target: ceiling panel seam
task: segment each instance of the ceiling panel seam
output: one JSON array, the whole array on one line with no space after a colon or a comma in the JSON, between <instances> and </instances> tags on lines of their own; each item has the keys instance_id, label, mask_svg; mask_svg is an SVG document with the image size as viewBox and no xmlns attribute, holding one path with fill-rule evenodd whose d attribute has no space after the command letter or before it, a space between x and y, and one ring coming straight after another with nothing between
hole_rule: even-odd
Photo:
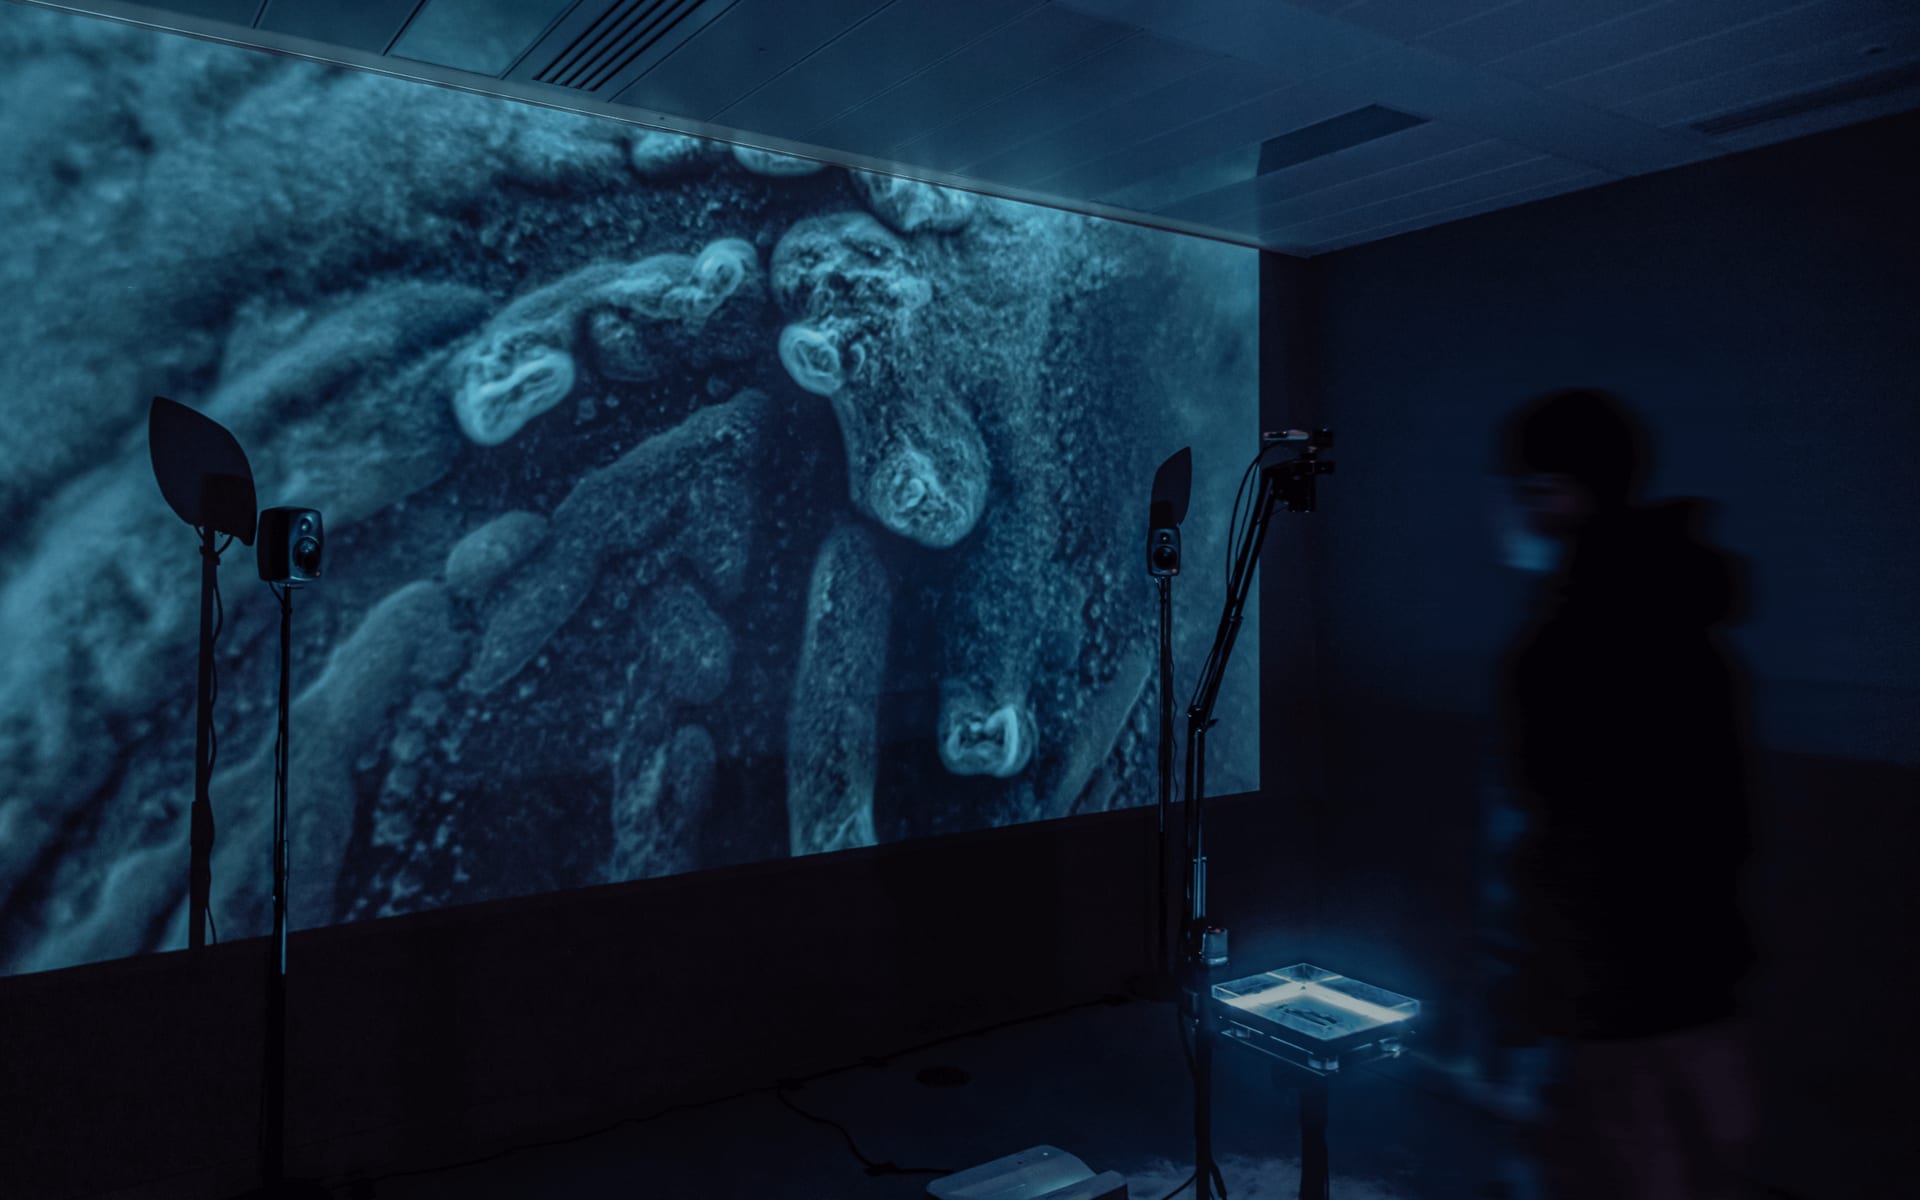
<instances>
[{"instance_id":1,"label":"ceiling panel seam","mask_svg":"<svg viewBox=\"0 0 1920 1200\"><path fill-rule=\"evenodd\" d=\"M1920 14L1913 19L1872 25L1763 59L1740 63L1706 75L1680 80L1637 94L1622 107L1630 109L1686 89L1696 89L1781 63L1794 63L1851 48L1862 40L1878 41L1920 29ZM1756 102L1797 91L1801 85L1792 84L1751 95ZM1857 74L1852 59L1847 58L1848 69L1836 73L1832 78L1836 80Z\"/></svg>"},{"instance_id":2,"label":"ceiling panel seam","mask_svg":"<svg viewBox=\"0 0 1920 1200\"><path fill-rule=\"evenodd\" d=\"M953 173L966 174L978 163L1004 157L1021 149L1061 134L1111 111L1123 103L1139 99L1141 96L1131 96L1108 104L1061 124L1036 133L1029 137L995 146L990 153L957 166ZM1216 69L1218 65L1218 61L1199 65L1150 90L1146 95L1179 85Z\"/></svg>"},{"instance_id":3,"label":"ceiling panel seam","mask_svg":"<svg viewBox=\"0 0 1920 1200\"><path fill-rule=\"evenodd\" d=\"M1688 163L1719 152L1705 137L1651 126L1370 31L1302 9L1287 8L1289 26L1328 44L1353 47L1356 61L1372 63L1370 100L1433 119L1457 122L1497 138L1614 173L1640 173ZM1189 0L1178 17L1162 16L1148 27L1166 38L1265 66L1258 38L1249 38L1238 24L1222 20L1222 13L1237 6L1217 0ZM1126 0L1063 0L1081 10L1105 16ZM1301 82L1319 81L1332 72L1324 72Z\"/></svg>"},{"instance_id":4,"label":"ceiling panel seam","mask_svg":"<svg viewBox=\"0 0 1920 1200\"><path fill-rule=\"evenodd\" d=\"M1636 8L1613 12L1609 15L1597 15L1583 24L1575 25L1546 37L1541 37L1491 58L1465 60L1485 65L1570 37L1586 33L1620 19L1664 6L1668 0L1645 0ZM1501 8L1490 10L1421 35L1414 41L1424 49L1434 50L1454 56L1454 52L1445 48L1450 40L1438 36L1468 26L1479 24L1492 29L1506 19L1508 11L1526 0L1517 0Z\"/></svg>"},{"instance_id":5,"label":"ceiling panel seam","mask_svg":"<svg viewBox=\"0 0 1920 1200\"><path fill-rule=\"evenodd\" d=\"M1557 34L1486 61L1483 65L1489 67L1566 42L1572 39L1591 35L1596 31L1630 20L1644 16L1649 11L1669 7L1673 0L1658 0L1658 2L1620 12L1610 17Z\"/></svg>"},{"instance_id":6,"label":"ceiling panel seam","mask_svg":"<svg viewBox=\"0 0 1920 1200\"><path fill-rule=\"evenodd\" d=\"M1189 131L1197 126L1218 120L1225 114L1265 104L1277 97L1300 90L1297 84L1288 83L1242 99L1236 99L1203 115L1166 130L1159 131L1146 138L1129 142L1117 148L1101 147L1089 157L1062 165L1048 175L1032 181L1037 186L1045 186L1048 181L1077 172L1088 166L1124 156L1152 143ZM1271 137L1277 134L1268 134L1264 137Z\"/></svg>"},{"instance_id":7,"label":"ceiling panel seam","mask_svg":"<svg viewBox=\"0 0 1920 1200\"><path fill-rule=\"evenodd\" d=\"M1422 30L1405 44L1411 44L1455 28L1491 17L1497 17L1506 10L1520 6L1526 0L1507 0L1503 3L1447 21L1431 29ZM1654 0L1655 4L1665 0ZM1338 11L1330 15L1338 16Z\"/></svg>"},{"instance_id":8,"label":"ceiling panel seam","mask_svg":"<svg viewBox=\"0 0 1920 1200\"><path fill-rule=\"evenodd\" d=\"M1654 49L1558 80L1552 86L1556 89L1643 62L1648 59L1677 52L1700 43L1709 42L1744 29L1767 24L1794 13L1821 6L1827 0L1813 0L1809 3L1766 12L1752 19L1728 25L1707 34L1664 44Z\"/></svg>"},{"instance_id":9,"label":"ceiling panel seam","mask_svg":"<svg viewBox=\"0 0 1920 1200\"><path fill-rule=\"evenodd\" d=\"M1121 176L1118 183L1083 184L1093 196L1112 203L1120 193L1169 183L1182 172L1205 171L1224 158L1252 158L1251 175L1203 191L1176 195L1146 210L1165 214L1166 205L1252 183L1264 177L1384 138L1404 129L1430 123L1427 119L1379 105L1352 106L1352 100L1301 84L1285 90L1291 102L1284 106L1284 116L1277 116L1265 97L1246 106L1273 119L1261 121L1266 130L1248 138L1249 125L1228 127L1232 141L1200 138L1195 142L1206 147L1201 156L1170 166L1149 164L1147 172ZM1139 142L1141 152L1185 132L1183 128ZM1382 114L1391 114L1395 127L1369 129L1354 122L1378 122ZM1285 152L1299 155L1290 161L1276 161Z\"/></svg>"},{"instance_id":10,"label":"ceiling panel seam","mask_svg":"<svg viewBox=\"0 0 1920 1200\"><path fill-rule=\"evenodd\" d=\"M1180 199L1178 203L1154 211L1158 216L1197 221L1239 219L1276 194L1305 196L1343 182L1365 178L1380 171L1418 164L1483 139L1458 126L1426 122L1373 141L1359 143L1333 153ZM1350 168L1357 163L1360 169L1309 187L1298 186L1300 180L1313 178L1297 172L1320 170L1325 179L1328 165L1344 161ZM1402 151L1413 148L1412 156L1398 153L1389 157L1375 157L1384 143L1392 143ZM1440 140L1438 149L1418 139L1423 137Z\"/></svg>"},{"instance_id":11,"label":"ceiling panel seam","mask_svg":"<svg viewBox=\"0 0 1920 1200\"><path fill-rule=\"evenodd\" d=\"M820 129L830 126L850 114L901 88L990 37L1048 7L1050 0L1042 0L1021 10L999 23L966 40L902 78L825 119L803 132L802 136L808 136Z\"/></svg>"},{"instance_id":12,"label":"ceiling panel seam","mask_svg":"<svg viewBox=\"0 0 1920 1200\"><path fill-rule=\"evenodd\" d=\"M989 98L957 115L953 119L936 126L931 126L909 138L886 148L889 156L902 152L915 143L935 134L963 123L970 117L994 105L1011 99L1119 47L1145 36L1144 31L1135 28L1124 36L1070 60L1063 61L1051 69L1013 88Z\"/></svg>"},{"instance_id":13,"label":"ceiling panel seam","mask_svg":"<svg viewBox=\"0 0 1920 1200\"><path fill-rule=\"evenodd\" d=\"M389 39L385 47L380 52L383 57L391 55L401 39L414 21L424 9L429 0L417 0L398 28Z\"/></svg>"},{"instance_id":14,"label":"ceiling panel seam","mask_svg":"<svg viewBox=\"0 0 1920 1200\"><path fill-rule=\"evenodd\" d=\"M1097 68L1112 56L1132 68L1125 80L1152 79L1142 91L1125 91L1117 95L1112 88L1076 88L1081 95L1093 97L1087 107L1074 106L1070 112L1050 118L1050 124L1016 140L994 142L990 149L973 148L965 152L973 157L957 159L947 157L948 169L959 174L972 166L1018 152L1057 137L1122 106L1215 69L1231 60L1212 52L1164 41L1142 30L1138 39L1131 38L1117 43L1085 62ZM1164 79L1156 73L1157 65L1176 64ZM1100 79L1098 70L1089 73Z\"/></svg>"},{"instance_id":15,"label":"ceiling panel seam","mask_svg":"<svg viewBox=\"0 0 1920 1200\"><path fill-rule=\"evenodd\" d=\"M1512 205L1514 197L1545 198L1564 193L1566 184L1586 180L1586 175L1575 175L1561 181L1518 188L1476 201L1436 209L1410 217L1369 226L1306 248L1304 252L1311 256L1405 232L1411 232L1486 212L1492 212ZM1561 193L1553 192L1555 188L1563 189Z\"/></svg>"},{"instance_id":16,"label":"ceiling panel seam","mask_svg":"<svg viewBox=\"0 0 1920 1200\"><path fill-rule=\"evenodd\" d=\"M1483 137L1452 148L1403 162L1391 162L1361 173L1308 187L1274 194L1277 189L1259 187L1237 208L1216 218L1223 224L1258 219L1262 213L1270 212L1282 205L1355 185L1458 155L1497 145L1506 145L1498 139ZM1285 181L1285 171L1262 177L1257 183Z\"/></svg>"},{"instance_id":17,"label":"ceiling panel seam","mask_svg":"<svg viewBox=\"0 0 1920 1200\"><path fill-rule=\"evenodd\" d=\"M717 121L729 110L750 99L800 68L834 44L875 19L893 7L900 0L886 0L881 5L819 44L815 48L711 114L708 120Z\"/></svg>"},{"instance_id":18,"label":"ceiling panel seam","mask_svg":"<svg viewBox=\"0 0 1920 1200\"><path fill-rule=\"evenodd\" d=\"M1258 223L1268 214L1307 198L1354 187L1367 181L1409 170L1459 155L1485 151L1490 147L1512 146L1495 138L1488 138L1410 163L1397 164L1335 183L1272 199L1258 201L1248 210L1238 215L1240 219L1251 219ZM1395 192L1384 201L1370 201L1366 204L1341 209L1341 214L1360 211L1374 204L1417 195L1424 190L1472 178L1551 156L1536 155L1465 175L1456 175L1439 184Z\"/></svg>"},{"instance_id":19,"label":"ceiling panel seam","mask_svg":"<svg viewBox=\"0 0 1920 1200\"><path fill-rule=\"evenodd\" d=\"M1920 84L1920 64L1907 64L1868 74L1852 76L1838 83L1790 92L1694 121L1690 126L1710 135L1730 133L1767 123L1817 113L1821 110L1872 99Z\"/></svg>"},{"instance_id":20,"label":"ceiling panel seam","mask_svg":"<svg viewBox=\"0 0 1920 1200\"><path fill-rule=\"evenodd\" d=\"M1578 165L1555 159L1550 155L1538 155L1520 161L1458 177L1345 209L1314 220L1327 221L1346 218L1388 205L1397 204L1430 192L1534 166L1544 161L1560 162L1573 169L1552 179L1494 193L1492 197L1554 185L1568 178L1582 177L1592 172ZM1455 207L1467 207L1483 202L1477 199L1427 210L1428 213L1439 213ZM1295 226L1311 224L1315 221L1295 222Z\"/></svg>"}]
</instances>

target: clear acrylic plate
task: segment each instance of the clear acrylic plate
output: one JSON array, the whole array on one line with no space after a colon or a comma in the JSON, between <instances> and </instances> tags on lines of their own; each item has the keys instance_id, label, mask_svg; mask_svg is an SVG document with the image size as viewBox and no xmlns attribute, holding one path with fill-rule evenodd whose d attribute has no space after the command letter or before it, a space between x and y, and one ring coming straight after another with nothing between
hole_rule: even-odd
<instances>
[{"instance_id":1,"label":"clear acrylic plate","mask_svg":"<svg viewBox=\"0 0 1920 1200\"><path fill-rule=\"evenodd\" d=\"M1269 1032L1286 1036L1288 1040L1327 1045L1370 1034L1392 1036L1384 1027L1411 1021L1421 1010L1417 1000L1303 963L1213 986L1212 997L1232 1010L1232 1018L1270 1027Z\"/></svg>"}]
</instances>

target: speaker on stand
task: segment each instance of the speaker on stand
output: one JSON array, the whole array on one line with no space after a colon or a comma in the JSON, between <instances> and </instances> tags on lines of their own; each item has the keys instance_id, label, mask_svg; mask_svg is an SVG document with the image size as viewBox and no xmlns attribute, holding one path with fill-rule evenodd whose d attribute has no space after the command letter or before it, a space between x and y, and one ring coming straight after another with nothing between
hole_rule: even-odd
<instances>
[{"instance_id":1,"label":"speaker on stand","mask_svg":"<svg viewBox=\"0 0 1920 1200\"><path fill-rule=\"evenodd\" d=\"M282 507L265 509L259 516L257 551L259 572L280 604L278 711L272 825L272 922L265 973L266 1008L261 1131L262 1185L247 1197L323 1199L331 1194L319 1184L285 1178L285 1071L287 974L288 784L290 760L291 631L293 591L318 581L323 563L324 535L321 513L309 508Z\"/></svg>"}]
</instances>

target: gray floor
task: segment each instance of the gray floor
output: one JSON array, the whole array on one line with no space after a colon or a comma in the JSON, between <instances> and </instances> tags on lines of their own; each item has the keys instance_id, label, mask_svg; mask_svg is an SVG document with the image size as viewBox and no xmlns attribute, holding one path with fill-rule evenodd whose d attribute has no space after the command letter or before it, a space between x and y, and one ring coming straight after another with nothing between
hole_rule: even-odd
<instances>
[{"instance_id":1,"label":"gray floor","mask_svg":"<svg viewBox=\"0 0 1920 1200\"><path fill-rule=\"evenodd\" d=\"M1126 1174L1132 1197L1157 1200L1185 1180L1191 1164L1191 1094L1170 1005L1138 1003L1092 1009L964 1040L810 1084L792 1096L797 1104L846 1126L869 1159L959 1170L1039 1144L1051 1144L1078 1156L1095 1170ZM375 1183L371 1194L379 1199L647 1196L902 1199L924 1195L928 1177L868 1177L839 1132L796 1115L771 1094L760 1094L560 1146L527 1149L484 1164ZM1500 1134L1495 1123L1434 1090L1411 1063L1338 1081L1330 1097L1329 1142L1335 1189L1342 1200L1450 1200L1478 1195ZM1292 1092L1276 1085L1267 1061L1240 1049L1219 1057L1215 1151L1233 1200L1265 1200L1298 1194L1297 1108ZM972 1077L964 1087L934 1088L915 1082L916 1072L927 1065L956 1065Z\"/></svg>"}]
</instances>

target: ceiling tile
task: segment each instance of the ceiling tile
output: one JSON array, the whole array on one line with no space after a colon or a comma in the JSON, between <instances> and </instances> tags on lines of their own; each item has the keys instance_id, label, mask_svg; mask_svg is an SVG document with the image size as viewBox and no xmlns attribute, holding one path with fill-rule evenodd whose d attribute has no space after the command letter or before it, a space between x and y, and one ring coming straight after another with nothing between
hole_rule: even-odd
<instances>
[{"instance_id":1,"label":"ceiling tile","mask_svg":"<svg viewBox=\"0 0 1920 1200\"><path fill-rule=\"evenodd\" d=\"M1662 6L1667 0L1522 0L1502 7L1477 18L1457 22L1419 38L1416 45L1465 62L1482 64L1506 57L1641 10Z\"/></svg>"},{"instance_id":2,"label":"ceiling tile","mask_svg":"<svg viewBox=\"0 0 1920 1200\"><path fill-rule=\"evenodd\" d=\"M792 68L718 111L713 119L732 127L795 139L947 57L1032 6L1034 0L969 0L961 5L948 0L895 0L795 64Z\"/></svg>"},{"instance_id":3,"label":"ceiling tile","mask_svg":"<svg viewBox=\"0 0 1920 1200\"><path fill-rule=\"evenodd\" d=\"M1078 165L1039 182L1039 186L1094 198L1178 167L1209 159L1251 143L1256 144L1351 110L1350 101L1303 85L1279 89L1157 135L1130 141L1104 157Z\"/></svg>"},{"instance_id":4,"label":"ceiling tile","mask_svg":"<svg viewBox=\"0 0 1920 1200\"><path fill-rule=\"evenodd\" d=\"M1257 177L1263 141L1255 140L1157 174L1098 196L1100 202L1139 211L1170 215L1170 210L1196 198L1233 193L1250 186Z\"/></svg>"},{"instance_id":5,"label":"ceiling tile","mask_svg":"<svg viewBox=\"0 0 1920 1200\"><path fill-rule=\"evenodd\" d=\"M808 138L860 153L880 154L931 129L951 124L1066 65L1080 61L1135 34L1130 27L1048 5L1026 13L924 71L809 132Z\"/></svg>"},{"instance_id":6,"label":"ceiling tile","mask_svg":"<svg viewBox=\"0 0 1920 1200\"><path fill-rule=\"evenodd\" d=\"M1618 104L1617 112L1656 125L1679 125L1777 97L1808 91L1874 71L1920 61L1920 28L1841 38L1700 79L1664 87ZM1863 43L1883 47L1878 54L1863 55Z\"/></svg>"},{"instance_id":7,"label":"ceiling tile","mask_svg":"<svg viewBox=\"0 0 1920 1200\"><path fill-rule=\"evenodd\" d=\"M1546 189L1593 185L1609 177L1549 156L1538 156L1488 171L1360 205L1343 207L1340 211L1301 222L1289 222L1285 226L1265 225L1267 230L1309 235L1321 240L1374 230L1411 221L1453 219L1468 212L1503 206L1507 199L1521 193L1534 194Z\"/></svg>"},{"instance_id":8,"label":"ceiling tile","mask_svg":"<svg viewBox=\"0 0 1920 1200\"><path fill-rule=\"evenodd\" d=\"M1382 50L1403 50L1399 44L1352 25L1275 0L1057 0L1064 5L1120 22L1133 23L1169 39L1261 63L1286 81L1305 81L1345 72L1351 65Z\"/></svg>"},{"instance_id":9,"label":"ceiling tile","mask_svg":"<svg viewBox=\"0 0 1920 1200\"><path fill-rule=\"evenodd\" d=\"M1168 217L1199 222L1224 221L1237 222L1265 206L1413 164L1486 141L1482 135L1454 125L1429 123L1272 173L1208 195L1199 195L1163 210Z\"/></svg>"},{"instance_id":10,"label":"ceiling tile","mask_svg":"<svg viewBox=\"0 0 1920 1200\"><path fill-rule=\"evenodd\" d=\"M889 0L812 0L795 6L790 0L737 0L690 40L631 85L618 98L619 103L707 122L723 109L780 74L889 3Z\"/></svg>"},{"instance_id":11,"label":"ceiling tile","mask_svg":"<svg viewBox=\"0 0 1920 1200\"><path fill-rule=\"evenodd\" d=\"M1226 61L1218 55L1137 34L1103 51L1066 67L971 113L966 119L928 130L899 144L894 151L902 160L935 170L954 171L999 153L1011 152L1041 138L1054 135L1104 109L1124 104L1184 78L1215 70Z\"/></svg>"},{"instance_id":12,"label":"ceiling tile","mask_svg":"<svg viewBox=\"0 0 1920 1200\"><path fill-rule=\"evenodd\" d=\"M1499 75L1418 47L1405 46L1332 17L1286 8L1287 37L1249 36L1222 14L1270 14L1280 7L1267 0L1189 0L1154 31L1226 55L1272 66L1285 77L1296 64L1302 47L1330 47L1344 65L1312 81L1322 86L1345 88L1358 104L1379 103L1403 111L1480 130L1483 134L1621 173L1666 169L1711 156L1718 151L1705 139L1684 131L1654 129ZM1729 0L1697 0L1715 6Z\"/></svg>"},{"instance_id":13,"label":"ceiling tile","mask_svg":"<svg viewBox=\"0 0 1920 1200\"><path fill-rule=\"evenodd\" d=\"M1263 203L1254 213L1262 228L1278 228L1318 220L1431 188L1501 170L1544 157L1524 147L1491 139L1475 142L1456 150L1354 178L1332 186Z\"/></svg>"},{"instance_id":14,"label":"ceiling tile","mask_svg":"<svg viewBox=\"0 0 1920 1200\"><path fill-rule=\"evenodd\" d=\"M1725 31L1648 53L1627 63L1566 80L1555 86L1555 90L1595 105L1613 108L1638 96L1673 85L1707 78L1813 45L1825 44L1852 34L1860 45L1881 44L1884 37L1920 28L1920 6L1912 10L1904 20L1892 24L1865 19L1856 7L1838 4L1820 4L1776 14ZM1874 69L1870 59L1860 58L1861 72Z\"/></svg>"},{"instance_id":15,"label":"ceiling tile","mask_svg":"<svg viewBox=\"0 0 1920 1200\"><path fill-rule=\"evenodd\" d=\"M251 26L259 8L259 0L168 0L168 3L152 5L154 8L242 26Z\"/></svg>"},{"instance_id":16,"label":"ceiling tile","mask_svg":"<svg viewBox=\"0 0 1920 1200\"><path fill-rule=\"evenodd\" d=\"M986 178L1001 179L1025 187L1033 182L1229 108L1272 89L1273 76L1259 67L1229 59L1218 59L1207 69L1126 101L1101 108L1081 120L971 164L963 169Z\"/></svg>"},{"instance_id":17,"label":"ceiling tile","mask_svg":"<svg viewBox=\"0 0 1920 1200\"><path fill-rule=\"evenodd\" d=\"M392 50L392 55L495 77L503 75L540 37L551 23L569 8L574 0L430 0L406 27Z\"/></svg>"},{"instance_id":18,"label":"ceiling tile","mask_svg":"<svg viewBox=\"0 0 1920 1200\"><path fill-rule=\"evenodd\" d=\"M1509 78L1541 88L1637 59L1645 54L1697 38L1705 37L1766 17L1772 12L1796 6L1789 0L1671 0L1667 4L1634 12L1491 62L1492 69Z\"/></svg>"},{"instance_id":19,"label":"ceiling tile","mask_svg":"<svg viewBox=\"0 0 1920 1200\"><path fill-rule=\"evenodd\" d=\"M1817 108L1756 123L1715 135L1715 139L1727 153L1749 149L1920 108L1920 77L1910 70L1899 74L1909 82L1894 90L1849 101L1823 103Z\"/></svg>"},{"instance_id":20,"label":"ceiling tile","mask_svg":"<svg viewBox=\"0 0 1920 1200\"><path fill-rule=\"evenodd\" d=\"M1360 3L1343 7L1333 12L1337 19L1354 24L1395 40L1410 41L1439 29L1506 7L1509 0L1366 0Z\"/></svg>"},{"instance_id":21,"label":"ceiling tile","mask_svg":"<svg viewBox=\"0 0 1920 1200\"><path fill-rule=\"evenodd\" d=\"M415 0L329 0L324 4L304 3L299 0L271 0L259 21L258 28L376 53L385 53L416 7Z\"/></svg>"},{"instance_id":22,"label":"ceiling tile","mask_svg":"<svg viewBox=\"0 0 1920 1200\"><path fill-rule=\"evenodd\" d=\"M1237 145L1225 151L1160 172L1122 188L1093 196L1101 203L1164 215L1195 200L1220 204L1224 198L1231 213L1232 196L1250 197L1256 180L1363 145L1390 139L1392 135L1426 123L1422 119L1379 106L1366 106L1313 121L1276 136Z\"/></svg>"},{"instance_id":23,"label":"ceiling tile","mask_svg":"<svg viewBox=\"0 0 1920 1200\"><path fill-rule=\"evenodd\" d=\"M1274 248L1305 255L1324 253L1448 223L1490 211L1530 203L1609 182L1611 177L1601 172L1592 172L1476 199L1394 220L1347 229L1302 227L1276 233Z\"/></svg>"}]
</instances>

